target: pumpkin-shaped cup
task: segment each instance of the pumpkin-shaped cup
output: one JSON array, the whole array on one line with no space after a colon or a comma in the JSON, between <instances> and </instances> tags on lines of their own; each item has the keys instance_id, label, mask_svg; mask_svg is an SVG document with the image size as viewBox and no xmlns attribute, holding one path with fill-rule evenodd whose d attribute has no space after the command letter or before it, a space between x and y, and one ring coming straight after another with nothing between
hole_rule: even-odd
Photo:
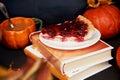
<instances>
[{"instance_id":1,"label":"pumpkin-shaped cup","mask_svg":"<svg viewBox=\"0 0 120 80\"><path fill-rule=\"evenodd\" d=\"M32 32L36 31L36 27L33 19L32 18L20 17L13 17L15 18L11 18L11 20L14 26L14 28L11 28L9 25L8 20L3 21L0 25L1 29L2 36L2 40L3 44L7 46L9 48L14 49L18 49L23 48L27 45L29 44L29 34Z\"/></svg>"}]
</instances>

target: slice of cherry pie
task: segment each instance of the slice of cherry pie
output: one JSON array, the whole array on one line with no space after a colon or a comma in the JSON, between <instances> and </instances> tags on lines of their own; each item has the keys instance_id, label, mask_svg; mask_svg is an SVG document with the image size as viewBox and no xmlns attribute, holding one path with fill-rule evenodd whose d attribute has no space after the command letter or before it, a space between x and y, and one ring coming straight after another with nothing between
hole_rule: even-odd
<instances>
[{"instance_id":1,"label":"slice of cherry pie","mask_svg":"<svg viewBox=\"0 0 120 80\"><path fill-rule=\"evenodd\" d=\"M72 21L66 21L62 23L58 24L51 25L43 28L41 30L40 37L44 38L44 39L57 41L61 42L72 41L77 42L81 42L91 38L95 29L93 25L89 20L84 17L80 15L74 20Z\"/></svg>"}]
</instances>

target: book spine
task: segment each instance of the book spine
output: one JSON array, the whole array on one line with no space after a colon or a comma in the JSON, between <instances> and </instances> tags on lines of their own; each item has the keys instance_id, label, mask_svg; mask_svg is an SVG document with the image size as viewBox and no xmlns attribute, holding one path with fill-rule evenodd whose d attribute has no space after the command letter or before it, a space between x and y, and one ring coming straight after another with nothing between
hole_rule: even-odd
<instances>
[{"instance_id":1,"label":"book spine","mask_svg":"<svg viewBox=\"0 0 120 80\"><path fill-rule=\"evenodd\" d=\"M59 67L63 66L62 67L64 66L62 65L61 64L60 60L57 59L54 55L50 54L51 52L47 49L49 48L45 48L45 45L41 44L41 43L38 39L38 38L34 37L33 39L32 34L30 38L33 46L34 47L44 56L44 57L50 64L54 65L57 70L64 75L63 71L59 69L62 69ZM38 37L38 35L36 36ZM37 45L38 44L40 45Z\"/></svg>"},{"instance_id":2,"label":"book spine","mask_svg":"<svg viewBox=\"0 0 120 80\"><path fill-rule=\"evenodd\" d=\"M24 50L25 54L29 57L35 60L39 59L37 58L41 58L41 59L45 57L41 54L40 53L40 52L35 49L37 48L33 48L31 44L30 46L27 46ZM66 75L62 75L54 66L48 63L50 67L50 72L59 79L62 80L69 80L67 76Z\"/></svg>"}]
</instances>

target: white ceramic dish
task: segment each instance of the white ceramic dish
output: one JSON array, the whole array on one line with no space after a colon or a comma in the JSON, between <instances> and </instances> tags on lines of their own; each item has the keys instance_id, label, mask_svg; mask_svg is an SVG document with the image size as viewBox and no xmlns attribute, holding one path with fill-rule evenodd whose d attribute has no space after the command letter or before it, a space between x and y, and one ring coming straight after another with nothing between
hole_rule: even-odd
<instances>
[{"instance_id":1,"label":"white ceramic dish","mask_svg":"<svg viewBox=\"0 0 120 80\"><path fill-rule=\"evenodd\" d=\"M40 41L44 44L50 47L58 49L67 50L71 50L84 48L88 47L94 44L99 40L100 40L101 35L99 31L96 29L95 30L95 31L92 37L89 39L82 42L73 42L71 41L67 42L69 41L65 42L61 42L49 40L45 39L40 36L39 37Z\"/></svg>"}]
</instances>

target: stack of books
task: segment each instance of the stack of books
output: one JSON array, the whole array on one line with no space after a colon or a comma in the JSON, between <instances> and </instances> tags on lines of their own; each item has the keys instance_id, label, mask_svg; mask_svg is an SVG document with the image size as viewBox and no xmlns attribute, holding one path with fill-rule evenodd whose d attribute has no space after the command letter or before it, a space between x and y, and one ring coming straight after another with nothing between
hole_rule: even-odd
<instances>
[{"instance_id":1,"label":"stack of books","mask_svg":"<svg viewBox=\"0 0 120 80\"><path fill-rule=\"evenodd\" d=\"M30 39L32 43L32 45L27 46L24 50L25 54L32 57L34 56L34 60L36 58L44 58L47 62L48 60L48 64L50 64L51 68L51 72L57 77L61 80L83 80L101 71L102 71L107 68L111 66L111 64L109 64L109 60L113 59L113 57L111 55L111 51L113 48L113 47L101 40L100 40L96 43L91 46L90 46L86 48L79 49L73 50L62 50L49 47L43 44L39 39L39 32L37 33L35 33L30 36Z\"/></svg>"}]
</instances>

